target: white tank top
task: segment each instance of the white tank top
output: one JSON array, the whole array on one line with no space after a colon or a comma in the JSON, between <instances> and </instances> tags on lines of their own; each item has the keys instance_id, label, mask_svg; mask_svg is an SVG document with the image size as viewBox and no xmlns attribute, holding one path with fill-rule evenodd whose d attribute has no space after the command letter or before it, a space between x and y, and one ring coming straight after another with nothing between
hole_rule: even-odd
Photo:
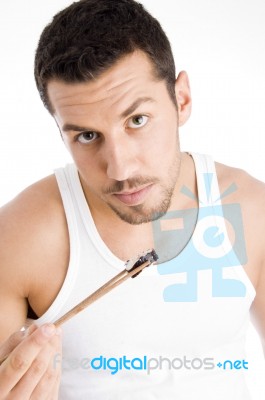
<instances>
[{"instance_id":1,"label":"white tank top","mask_svg":"<svg viewBox=\"0 0 265 400\"><path fill-rule=\"evenodd\" d=\"M256 292L242 266L246 261L241 215L238 203L221 206L221 199L237 188L233 185L220 196L214 162L209 156L192 154L195 163L199 201L197 222L192 236L180 254L170 261L145 269L138 278L128 280L63 325L63 359L54 358L54 367L61 365L63 370L60 393L60 400L213 400L250 400L244 377L248 367L244 348L246 332L249 324L249 309ZM113 254L101 239L93 220L80 183L75 165L68 165L64 168L55 171L67 219L70 239L70 262L65 280L57 297L46 313L37 320L38 324L54 321L98 288L124 268L124 263ZM172 217L182 219L183 226L178 235L185 231L185 214L176 212ZM193 196L187 187L181 190L188 196ZM153 224L155 233L159 231L159 221ZM233 240L229 241L227 229L231 230Z\"/></svg>"}]
</instances>

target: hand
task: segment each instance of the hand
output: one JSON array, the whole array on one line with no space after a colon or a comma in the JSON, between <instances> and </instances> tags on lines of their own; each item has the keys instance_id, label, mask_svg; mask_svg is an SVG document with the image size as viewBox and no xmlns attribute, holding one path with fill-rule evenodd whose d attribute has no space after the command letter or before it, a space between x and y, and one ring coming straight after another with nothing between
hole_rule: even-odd
<instances>
[{"instance_id":1,"label":"hand","mask_svg":"<svg viewBox=\"0 0 265 400\"><path fill-rule=\"evenodd\" d=\"M10 336L9 339L0 346L0 359L9 354L8 358L0 365L0 400L57 400L60 380L60 368L54 362L55 355L61 354L61 330L50 324L46 324L39 328L33 325L24 333L18 332Z\"/></svg>"}]
</instances>

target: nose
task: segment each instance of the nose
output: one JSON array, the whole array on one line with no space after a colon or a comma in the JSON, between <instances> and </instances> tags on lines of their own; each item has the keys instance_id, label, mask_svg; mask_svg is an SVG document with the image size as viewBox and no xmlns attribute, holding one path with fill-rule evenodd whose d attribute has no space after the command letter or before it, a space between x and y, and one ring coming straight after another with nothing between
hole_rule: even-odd
<instances>
[{"instance_id":1,"label":"nose","mask_svg":"<svg viewBox=\"0 0 265 400\"><path fill-rule=\"evenodd\" d=\"M135 143L129 137L117 138L114 139L105 140L104 152L103 153L104 161L106 166L106 170L107 176L111 179L119 181L124 181L135 175L137 172L138 164L137 151Z\"/></svg>"}]
</instances>

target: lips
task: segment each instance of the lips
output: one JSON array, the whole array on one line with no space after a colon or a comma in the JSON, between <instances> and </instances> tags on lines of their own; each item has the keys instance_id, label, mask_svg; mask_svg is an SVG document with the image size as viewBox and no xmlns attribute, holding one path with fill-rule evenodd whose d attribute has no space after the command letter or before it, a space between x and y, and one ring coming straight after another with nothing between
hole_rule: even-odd
<instances>
[{"instance_id":1,"label":"lips","mask_svg":"<svg viewBox=\"0 0 265 400\"><path fill-rule=\"evenodd\" d=\"M127 205L130 206L138 205L142 203L150 192L153 185L149 185L139 190L138 189L132 192L115 193L113 194L118 200Z\"/></svg>"}]
</instances>

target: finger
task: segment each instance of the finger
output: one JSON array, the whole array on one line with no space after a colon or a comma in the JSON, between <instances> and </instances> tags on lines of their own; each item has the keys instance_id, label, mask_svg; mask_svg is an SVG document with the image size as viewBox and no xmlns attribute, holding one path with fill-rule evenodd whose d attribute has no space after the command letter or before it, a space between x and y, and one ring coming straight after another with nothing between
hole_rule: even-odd
<instances>
[{"instance_id":1,"label":"finger","mask_svg":"<svg viewBox=\"0 0 265 400\"><path fill-rule=\"evenodd\" d=\"M36 330L38 329L38 326L37 326L33 324L29 326L28 326L25 331L25 336L27 336L31 334Z\"/></svg>"},{"instance_id":2,"label":"finger","mask_svg":"<svg viewBox=\"0 0 265 400\"><path fill-rule=\"evenodd\" d=\"M17 347L20 342L24 339L25 335L25 331L14 332L1 346L0 351L0 360L7 356L10 352L11 353L14 348Z\"/></svg>"},{"instance_id":3,"label":"finger","mask_svg":"<svg viewBox=\"0 0 265 400\"><path fill-rule=\"evenodd\" d=\"M52 345L53 343L53 350L49 360L49 364L45 372L32 393L31 400L45 400L49 399L58 398L58 389L60 381L61 371L61 363L58 364L56 361L62 359L62 354L61 335L58 334L53 340Z\"/></svg>"},{"instance_id":4,"label":"finger","mask_svg":"<svg viewBox=\"0 0 265 400\"><path fill-rule=\"evenodd\" d=\"M56 366L54 366L54 361L52 361L52 367L57 369L57 375L54 383L52 387L51 386L51 390L46 393L46 397L42 400L58 400L59 396L59 391L61 380L61 365L60 367ZM60 356L61 357L62 357L61 353ZM33 399L35 400L35 398ZM37 397L36 398L37 400Z\"/></svg>"},{"instance_id":5,"label":"finger","mask_svg":"<svg viewBox=\"0 0 265 400\"><path fill-rule=\"evenodd\" d=\"M50 367L54 358L54 354L59 352L61 348L61 338L55 335L42 349L37 356L33 361L30 367L15 387L11 391L12 396L12 400L22 399L28 399L35 400L33 399L43 400L47 398L47 393L49 393L53 387L58 375L60 371Z\"/></svg>"},{"instance_id":6,"label":"finger","mask_svg":"<svg viewBox=\"0 0 265 400\"><path fill-rule=\"evenodd\" d=\"M53 389L52 395L51 395L50 399L48 398L47 400L58 400L60 387L61 379L61 370L60 373L59 373Z\"/></svg>"},{"instance_id":7,"label":"finger","mask_svg":"<svg viewBox=\"0 0 265 400\"><path fill-rule=\"evenodd\" d=\"M9 393L15 386L30 367L33 361L36 357L42 348L56 333L56 329L54 325L50 324L46 324L25 337L18 346L14 349L10 355L4 362L0 367L1 378L0 381L0 392L3 397Z\"/></svg>"},{"instance_id":8,"label":"finger","mask_svg":"<svg viewBox=\"0 0 265 400\"><path fill-rule=\"evenodd\" d=\"M53 388L49 394L46 398L45 400L58 400L59 396L60 383L61 379L61 371L58 375Z\"/></svg>"},{"instance_id":9,"label":"finger","mask_svg":"<svg viewBox=\"0 0 265 400\"><path fill-rule=\"evenodd\" d=\"M29 328L21 330L18 332L13 333L1 346L0 351L0 365L2 364L15 347L17 347L20 342L27 336L29 335L37 329L37 325L31 325Z\"/></svg>"}]
</instances>

